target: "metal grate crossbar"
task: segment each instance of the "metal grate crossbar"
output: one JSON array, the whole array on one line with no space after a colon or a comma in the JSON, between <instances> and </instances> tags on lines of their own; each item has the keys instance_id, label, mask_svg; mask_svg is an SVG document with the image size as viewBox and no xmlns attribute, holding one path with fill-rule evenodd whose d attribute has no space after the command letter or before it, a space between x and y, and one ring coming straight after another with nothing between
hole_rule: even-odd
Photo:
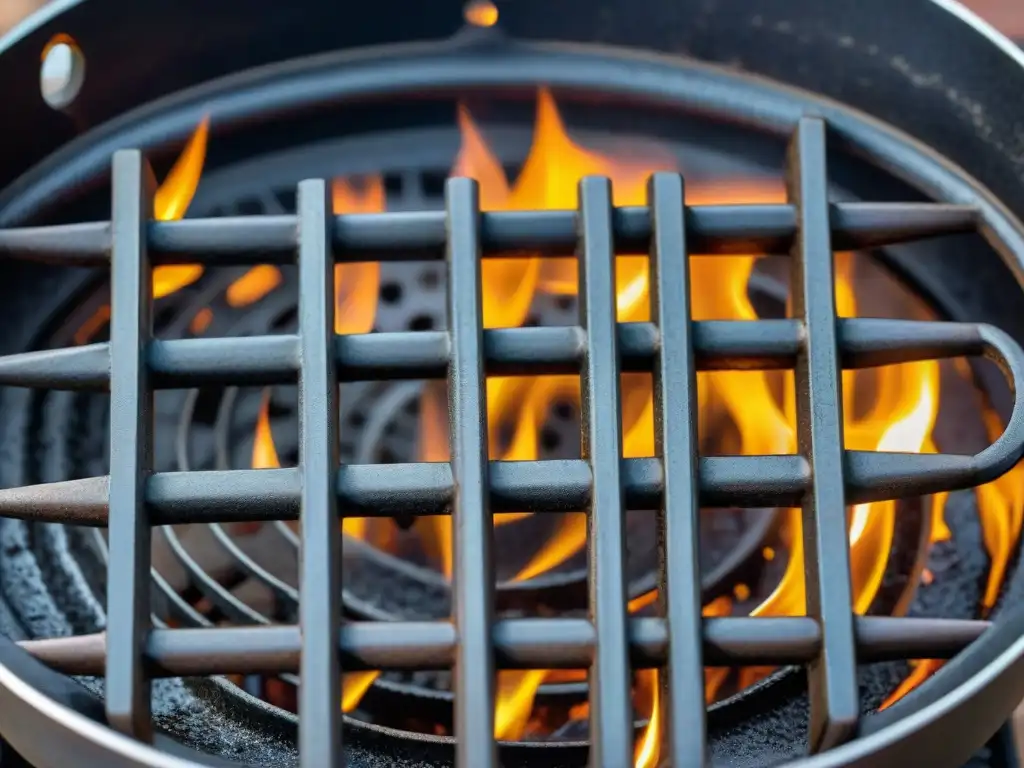
<instances>
[{"instance_id":1,"label":"metal grate crossbar","mask_svg":"<svg viewBox=\"0 0 1024 768\"><path fill-rule=\"evenodd\" d=\"M1024 407L1018 395L1005 434L976 456L882 454L844 450L840 370L925 359L985 355L1000 363L1011 384L1024 378L1024 353L1005 333L984 325L836 318L832 253L972 229L974 213L964 205L828 204L825 126L818 118L802 118L792 140L787 168L789 201L786 205L687 207L680 175L654 175L647 207L613 208L608 179L583 179L577 211L481 213L475 181L451 178L444 212L332 216L324 181L301 183L297 216L151 222L153 179L140 152L120 152L113 162L113 223L0 231L0 253L85 266L111 262L113 323L110 343L0 357L0 385L111 390L110 476L0 491L0 515L110 527L107 635L25 643L37 657L71 674L106 674L107 716L113 727L144 740L151 736L149 680L161 676L301 672L299 749L303 766L341 765L340 670L454 668L456 765L483 768L499 764L494 738L495 668L589 668L591 766L618 768L633 762L632 669L662 667L664 754L678 767L707 762L703 665L804 664L809 670L811 750L828 749L853 737L859 717L856 663L895 658L949 658L982 634L986 622L853 616L845 509L850 504L958 489L990 481L1012 467L1024 451ZM152 628L148 598L152 525L289 519L301 520L301 606L298 626L192 629ZM156 388L298 381L300 393L300 462L294 469L153 473L152 400ZM389 516L401 513L454 516L453 615L449 622L341 623L338 516ZM801 506L803 513L808 615L788 618L702 618L697 550L699 506ZM300 287L299 333L292 336L164 341L151 340L152 264L282 262L297 256ZM583 509L589 513L589 618L495 619L490 515L502 511L562 512ZM379 378L440 378L448 376L452 460L443 464L338 466L337 381ZM697 370L793 368L797 380L798 453L790 456L698 457L695 414ZM447 258L449 323L447 331L334 336L332 288L333 261ZM571 461L488 462L485 375L580 374L584 457ZM579 257L581 320L579 327L482 330L481 257L575 251ZM694 322L690 313L689 255L789 251L793 280L793 318L775 321ZM658 618L631 618L626 613L623 515L626 509L658 509L662 534ZM626 370L653 371L657 430L655 458L623 460L618 377ZM615 252L650 253L652 322L616 323Z\"/></svg>"}]
</instances>

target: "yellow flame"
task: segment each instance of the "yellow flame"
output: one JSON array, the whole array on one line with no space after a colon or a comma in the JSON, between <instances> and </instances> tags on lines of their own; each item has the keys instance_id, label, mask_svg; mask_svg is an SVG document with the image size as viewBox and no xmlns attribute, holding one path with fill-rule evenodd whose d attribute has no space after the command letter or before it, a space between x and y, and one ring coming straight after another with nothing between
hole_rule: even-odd
<instances>
[{"instance_id":1,"label":"yellow flame","mask_svg":"<svg viewBox=\"0 0 1024 768\"><path fill-rule=\"evenodd\" d=\"M482 205L485 210L560 209L575 207L579 178L597 173L612 178L615 205L643 204L648 175L655 170L671 170L674 162L662 158L639 161L614 158L580 147L570 138L550 92L540 90L532 146L521 173L512 185L466 108L460 106L458 120L463 142L451 172L479 179ZM846 448L898 452L935 451L931 438L939 401L938 363L922 362L867 371L842 372ZM793 376L773 372L721 371L698 376L699 434L717 436L728 453L755 455L795 452ZM575 375L531 378L489 378L487 384L490 458L511 461L534 460L540 455L540 434L554 402L579 403L579 380ZM481 272L486 327L515 327L527 321L536 293L576 294L577 278L575 259L543 259L526 252L520 258L486 261ZM1020 467L977 491L985 543L992 560L983 603L986 610L994 604L1024 518L1024 468ZM756 320L747 291L758 255L691 258L693 319ZM857 505L849 511L852 586L856 611L865 612L878 592L893 540L896 506L893 501ZM336 273L337 333L364 333L373 328L380 287L378 264L340 264ZM751 612L756 616L804 614L803 556L800 512L787 509L781 536L790 556L783 576L773 593ZM209 121L202 121L157 195L156 216L163 220L182 217L194 194L204 163ZM653 403L650 376L631 374L622 377L623 454L628 458L654 455ZM500 673L496 731L498 738L519 738L528 724L535 693L547 675L561 679L570 673L536 670ZM620 254L616 261L618 320L631 322L650 319L647 256ZM586 515L574 513L563 516L554 535L540 544L517 578L528 579L552 569L586 545ZM737 180L708 187L689 186L688 205L782 202L785 198L781 183ZM432 385L425 389L421 411L420 460L448 461L445 390ZM334 212L358 213L384 210L383 180L373 176L360 185L341 179L333 185ZM656 765L660 722L656 672L638 675L638 691L650 690L651 723L637 747L636 765L645 768ZM451 518L440 517L416 522L423 541L445 573L451 575ZM256 267L230 288L228 302L242 306L263 298L281 276L273 267ZM835 300L840 316L856 316L852 258L838 254ZM268 400L261 411L253 452L253 467L280 466L270 431ZM200 266L162 267L154 273L154 293L163 296L199 278ZM346 675L344 707L354 706L377 673ZM894 701L926 677L940 662L916 662L913 672L889 698ZM942 515L945 493L931 499L933 542L951 536ZM706 693L711 701L729 670L705 670ZM731 599L721 598L705 607L705 615L724 615L734 609ZM345 532L362 538L366 521L345 520ZM750 668L740 673L740 683L752 682L767 670ZM495 516L496 527L525 517L522 512ZM631 611L654 602L653 592L630 602ZM1001 430L997 419L986 413L992 437ZM765 548L765 559L775 558L775 549ZM870 402L865 412L857 411L862 399Z\"/></svg>"},{"instance_id":2,"label":"yellow flame","mask_svg":"<svg viewBox=\"0 0 1024 768\"><path fill-rule=\"evenodd\" d=\"M1013 547L1013 543L1019 538L1024 517L1024 464L1018 464L1002 477L976 489L976 493L983 530L984 541L991 560L989 575L982 603L986 611L994 606L1000 590ZM997 439L1004 429L994 409L986 407L983 412L986 427L991 440Z\"/></svg>"},{"instance_id":3,"label":"yellow flame","mask_svg":"<svg viewBox=\"0 0 1024 768\"><path fill-rule=\"evenodd\" d=\"M656 768L660 753L661 711L660 705L659 678L657 669L643 670L637 674L637 687L643 691L647 691L651 701L651 711L645 732L635 747L634 762L636 768Z\"/></svg>"},{"instance_id":4,"label":"yellow flame","mask_svg":"<svg viewBox=\"0 0 1024 768\"><path fill-rule=\"evenodd\" d=\"M368 670L343 674L342 679L342 700L341 707L343 712L348 713L357 707L375 679L379 676L380 672L375 670Z\"/></svg>"},{"instance_id":5,"label":"yellow flame","mask_svg":"<svg viewBox=\"0 0 1024 768\"><path fill-rule=\"evenodd\" d=\"M374 325L379 297L380 277L380 266L378 262L336 264L335 273L335 299L336 303L335 332L339 334L369 333ZM366 179L362 187L356 186L352 181L343 179L334 180L332 191L334 213L372 213L385 211L385 192L382 176L374 175Z\"/></svg>"},{"instance_id":6,"label":"yellow flame","mask_svg":"<svg viewBox=\"0 0 1024 768\"><path fill-rule=\"evenodd\" d=\"M264 298L281 284L283 278L279 270L271 265L257 265L246 272L229 286L224 297L230 307L244 307L256 303Z\"/></svg>"},{"instance_id":7,"label":"yellow flame","mask_svg":"<svg viewBox=\"0 0 1024 768\"><path fill-rule=\"evenodd\" d=\"M647 701L647 710L648 724L642 736L635 746L634 757L635 768L656 768L660 755L660 748L662 711L660 699L659 676L657 669L641 670L637 675L636 686L637 698ZM706 668L705 673L706 698L710 701L714 699L718 689L729 670L717 668ZM731 612L732 602L728 597L722 596L712 601L702 609L702 615L706 617L725 616ZM652 591L646 594L656 597L657 591ZM637 601L630 604L631 610Z\"/></svg>"},{"instance_id":8,"label":"yellow flame","mask_svg":"<svg viewBox=\"0 0 1024 768\"><path fill-rule=\"evenodd\" d=\"M499 12L497 7L489 0L472 0L465 6L464 15L466 21L472 25L485 28L494 26L497 22L499 17Z\"/></svg>"},{"instance_id":9,"label":"yellow flame","mask_svg":"<svg viewBox=\"0 0 1024 768\"><path fill-rule=\"evenodd\" d=\"M545 670L533 670L521 671L512 670L499 672L498 677L495 716L495 737L502 740L519 740L522 736L529 719L537 690L544 680L547 673Z\"/></svg>"},{"instance_id":10,"label":"yellow flame","mask_svg":"<svg viewBox=\"0 0 1024 768\"><path fill-rule=\"evenodd\" d=\"M256 425L251 463L252 469L275 469L281 466L279 456L274 442L269 415L270 398L268 393L262 401ZM343 674L341 711L348 713L356 708L374 681L381 674L377 669ZM363 537L365 520L361 518L344 518L343 523L343 532L358 539Z\"/></svg>"},{"instance_id":11,"label":"yellow flame","mask_svg":"<svg viewBox=\"0 0 1024 768\"><path fill-rule=\"evenodd\" d=\"M209 117L204 117L197 127L163 183L159 186L154 199L154 217L161 222L181 219L186 213L197 188L204 168L209 130ZM156 267L153 271L153 298L159 298L172 294L194 282L204 273L201 265L169 265Z\"/></svg>"}]
</instances>

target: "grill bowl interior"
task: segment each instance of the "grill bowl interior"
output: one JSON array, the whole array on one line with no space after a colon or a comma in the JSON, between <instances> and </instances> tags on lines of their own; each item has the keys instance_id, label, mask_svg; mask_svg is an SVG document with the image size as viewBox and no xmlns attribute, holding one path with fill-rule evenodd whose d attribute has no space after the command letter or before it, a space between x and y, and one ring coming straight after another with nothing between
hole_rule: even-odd
<instances>
[{"instance_id":1,"label":"grill bowl interior","mask_svg":"<svg viewBox=\"0 0 1024 768\"><path fill-rule=\"evenodd\" d=\"M973 321L985 321L1000 322L1001 318L991 317L992 307L989 302L980 302L976 305L972 306L969 302L960 302L959 306L956 302L949 302L944 304L941 297L937 298L928 294L927 288L925 287L920 290L939 308L940 313L945 316L955 319L961 319ZM82 211L87 210L87 206L102 206L101 200L109 195L103 188L102 181L102 173L97 176L97 183L91 194L88 194L89 185L77 185L72 189L69 185L66 195L57 195L54 199L61 199L62 203L67 204L69 200L78 197L74 202L75 205L80 206L77 210ZM51 270L47 270L47 274L51 275L52 285L55 286L59 283L61 287L59 289L55 287L50 289L43 288L42 293L52 293L58 300L51 310L44 310L43 315L51 313L58 318L61 314L60 306L62 301L76 294L81 288L81 284L75 285L77 276L69 279L68 275ZM918 251L916 257L914 248L906 248L889 255L890 261L905 275L909 275L912 280L914 275L913 271L915 262L918 266L918 270L924 272L921 269L921 261L918 261L921 251ZM928 168L932 175L926 178L920 185L924 193L929 193L933 196L943 199L945 196L935 194L940 183L945 184L949 183L952 174L948 170L943 168L939 170ZM186 105L180 112L167 109L165 111L166 121L162 126L157 126L156 121L153 123L144 124L140 131L144 133L146 131L152 131L155 136L161 131L166 131L169 125L173 125L176 120L185 121L185 117L177 117L180 115L188 115L192 108ZM54 181L52 176L49 177L41 171L35 178L35 184L22 181L21 186L26 191L25 198L31 200L33 191L47 188L47 186L56 184L59 188L58 180ZM361 745L366 744L376 745L378 739L384 738L387 734L361 734L349 739L347 743L351 746L358 752ZM434 747L419 745L415 749L424 749L423 754L444 756L449 748L443 740L426 740L432 743ZM43 287L43 271L30 267L19 265L17 269L24 273L24 278ZM10 351L16 351L38 345L42 336L38 335L31 336L26 334L25 338L20 340L16 340ZM211 745L201 743L203 736L197 735L198 731L191 730L191 726L184 728L177 728L176 730L179 736L184 736L188 739L195 739L192 744L209 748ZM874 126L870 126L866 129L869 135L868 138L869 149L878 150L878 137L870 134L871 129L883 133ZM890 179L893 199L901 199L898 194L906 188ZM484 71L480 79L486 81L490 76L500 80L500 67L493 67L494 72ZM1015 294L1005 299L1008 304L1016 300L1016 286L1010 286L1012 290L1004 290L998 295L1001 297L1005 294ZM578 71L574 69L571 78L567 73L564 78L568 81L581 77L586 80L592 77L589 75L583 75ZM850 139L850 124L843 124L840 118L841 130L842 134L845 139ZM730 744L723 748L725 752L732 755L741 754L743 750L737 750ZM214 689L222 684L214 681L214 683L202 683L199 690L209 690L211 685ZM226 176L235 171L239 166L232 170L230 163L224 160L224 175ZM41 220L49 220L49 217L53 215L53 211L46 213L38 210L37 214ZM780 100L789 99L799 101L799 96L789 93L780 96ZM523 748L528 750L529 757L525 757L522 759L537 759L533 756L538 754L535 749ZM16 460L12 463L17 466L16 472L24 470L23 461ZM992 275L999 275L999 267L993 259L992 268ZM400 752L405 747L396 747L390 741L387 742L389 749L394 749ZM282 724L275 727L281 732L288 733L288 727ZM253 702L246 702L250 712L259 706ZM86 160L89 160L89 152L84 152L79 156L85 159L81 161L87 165ZM762 728L761 733L764 734L773 732L770 723L766 728ZM54 479L58 479L56 475L49 477L40 477L36 482ZM13 481L9 484L14 485L25 484L25 479L18 481ZM26 299L26 303L35 304L39 301L33 297L32 299ZM43 419L49 418L46 413L51 408L48 405L44 410ZM856 135L852 137L853 143L857 143L856 139L862 139L865 137ZM181 98L183 102L188 102L192 97L187 95ZM10 210L17 210L18 204L12 203ZM70 215L68 212L76 209L72 208L66 208L64 215ZM28 413L38 413L38 409L32 409L30 406ZM725 81L730 81L729 76L723 75L719 75ZM56 545L48 544L44 546L48 547L57 547L61 546L59 542ZM920 696L925 696L927 688L922 688ZM167 683L168 687L175 688L175 683ZM921 168L913 168L915 173L921 172ZM948 196L953 199L960 199L952 194ZM84 170L85 165L81 165L78 170L80 171ZM742 84L747 81L737 80L736 83ZM87 580L89 575L83 573L83 578ZM1004 235L1008 231L1005 225L1003 228ZM49 631L44 631L37 634L49 634ZM837 164L842 170L842 160ZM955 673L956 669L955 665L950 665ZM218 737L221 741L221 746L223 746L223 737ZM862 144L859 148L864 151L865 147ZM993 282L998 282L999 278L993 278ZM281 717L283 721L287 722L287 717ZM984 203L989 202L981 195ZM1005 300L1000 298L998 302L992 303L1000 303ZM938 691L938 685L931 686ZM22 397L18 392L13 396ZM1016 583L1011 579L1010 584L1013 589L1012 584ZM173 698L177 693L168 694ZM90 202L89 197L93 197L94 202ZM15 427L11 427L12 432L16 432ZM29 550L34 544L34 542L29 544ZM512 90L521 89L518 85ZM261 742L259 749L263 749L262 742L265 738ZM430 751L433 747L437 748L434 752ZM962 188L969 188L965 183ZM935 681L936 684L940 682L941 678ZM700 106L707 108L706 103ZM22 404L30 402L22 400ZM18 306L13 301L12 306ZM938 259L939 263L943 263L941 259ZM41 323L42 327L48 323ZM235 696L238 694L232 693L231 696ZM786 756L780 753L779 757ZM918 706L923 702L918 701ZM246 738L251 738L247 733ZM15 446L20 445L16 441ZM440 71L444 72L443 66ZM881 141L884 149L884 140L882 142ZM419 751L415 754L422 754ZM855 186L852 182L850 186ZM353 728L358 728L358 726L353 726ZM595 82L598 78L594 77ZM81 181L80 177L76 180ZM40 545L35 544L36 548ZM830 118L835 115L829 115ZM845 117L844 114L839 117ZM853 126L859 128L859 125ZM975 189L971 192L977 192ZM756 691L753 695L756 697ZM714 720L711 725L714 726ZM24 210L20 213L24 214ZM81 279L77 282L81 283ZM781 732L777 735L781 736ZM65 173L62 168L62 173ZM803 714L802 709L800 714ZM364 742L360 740L367 740ZM287 746L285 749L287 753ZM259 143L254 141L255 144Z\"/></svg>"}]
</instances>

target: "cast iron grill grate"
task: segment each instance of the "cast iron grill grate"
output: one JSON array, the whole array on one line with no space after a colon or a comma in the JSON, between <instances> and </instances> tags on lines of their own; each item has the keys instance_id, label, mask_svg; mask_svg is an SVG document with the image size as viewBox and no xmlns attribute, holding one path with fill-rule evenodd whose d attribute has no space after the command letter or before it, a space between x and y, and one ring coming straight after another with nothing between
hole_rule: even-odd
<instances>
[{"instance_id":1,"label":"cast iron grill grate","mask_svg":"<svg viewBox=\"0 0 1024 768\"><path fill-rule=\"evenodd\" d=\"M665 755L678 767L706 761L703 665L807 665L810 685L812 752L852 739L859 720L856 663L905 658L949 658L985 632L987 622L853 616L845 507L865 501L908 497L979 485L1009 470L1024 451L1024 404L1017 395L1008 427L995 443L975 456L886 454L843 450L840 370L934 358L987 355L1001 365L1011 385L1024 377L1024 352L998 328L975 324L836 318L832 253L971 230L977 220L971 206L930 204L828 204L825 121L807 116L798 122L787 161L789 204L686 207L680 175L659 173L651 179L647 207L613 208L609 180L589 177L579 184L579 210L480 213L476 182L460 177L447 181L445 211L333 216L325 181L301 182L296 215L152 222L153 176L139 151L114 155L112 222L0 231L0 251L21 257L112 268L111 342L0 358L0 383L15 386L111 390L110 476L0 491L0 515L109 528L108 629L104 635L27 642L34 655L67 673L105 675L107 719L116 729L146 740L152 735L149 682L154 677L299 672L300 754L303 766L341 765L341 670L454 668L456 764L480 768L499 764L494 739L495 668L590 668L591 765L616 767L633 764L630 667L663 667ZM150 620L150 534L153 525L299 519L302 525L299 626L155 629ZM264 385L297 381L300 393L300 455L297 469L152 473L153 390L207 384ZM449 622L341 622L338 516L454 515L453 615ZM808 609L805 618L702 618L697 560L698 508L730 505L802 507ZM164 341L151 338L152 265L285 263L297 258L301 291L297 335ZM589 520L590 618L494 619L490 515L500 511L562 512L585 509ZM442 464L338 465L337 381L448 377L452 461ZM799 453L791 456L697 457L695 372L713 369L794 369ZM583 408L583 459L562 461L488 462L484 374L529 375L579 373ZM333 267L335 260L448 260L448 330L334 336ZM521 254L563 255L575 249L580 261L580 326L483 330L479 258ZM691 321L687 255L788 251L793 273L793 318L768 321ZM629 618L625 609L623 510L658 509L663 538L659 618ZM657 458L623 460L618 374L636 370L654 371ZM615 315L615 252L649 252L653 322L618 324Z\"/></svg>"}]
</instances>

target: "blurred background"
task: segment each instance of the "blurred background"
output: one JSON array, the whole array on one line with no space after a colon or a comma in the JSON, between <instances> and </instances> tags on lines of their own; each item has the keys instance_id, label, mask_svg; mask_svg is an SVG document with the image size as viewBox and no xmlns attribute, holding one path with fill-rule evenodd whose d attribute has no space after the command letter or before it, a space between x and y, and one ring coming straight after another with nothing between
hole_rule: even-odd
<instances>
[{"instance_id":1,"label":"blurred background","mask_svg":"<svg viewBox=\"0 0 1024 768\"><path fill-rule=\"evenodd\" d=\"M47 0L3 0L0 3L0 34L7 32L12 26L34 10L46 4Z\"/></svg>"},{"instance_id":2,"label":"blurred background","mask_svg":"<svg viewBox=\"0 0 1024 768\"><path fill-rule=\"evenodd\" d=\"M962 4L971 9L1006 35L1024 45L1024 0L961 0ZM0 36L5 34L28 15L55 0L0 0ZM43 73L44 84L49 83L55 88L61 88L61 83L65 82L70 60L58 55L47 60Z\"/></svg>"},{"instance_id":3,"label":"blurred background","mask_svg":"<svg viewBox=\"0 0 1024 768\"><path fill-rule=\"evenodd\" d=\"M962 0L964 4L1008 36L1024 42L1024 2L1020 0ZM0 0L0 36L34 10L46 4L50 0Z\"/></svg>"}]
</instances>

